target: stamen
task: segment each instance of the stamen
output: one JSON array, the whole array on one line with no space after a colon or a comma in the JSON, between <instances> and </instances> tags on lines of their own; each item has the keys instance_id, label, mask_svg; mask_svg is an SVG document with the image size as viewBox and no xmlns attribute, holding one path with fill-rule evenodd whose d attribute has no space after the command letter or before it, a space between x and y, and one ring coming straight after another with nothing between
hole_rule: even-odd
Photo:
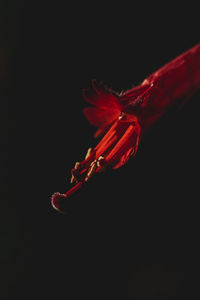
<instances>
[{"instance_id":1,"label":"stamen","mask_svg":"<svg viewBox=\"0 0 200 300\"><path fill-rule=\"evenodd\" d=\"M92 148L89 148L86 154L85 159L87 159L90 155L92 151Z\"/></svg>"},{"instance_id":2,"label":"stamen","mask_svg":"<svg viewBox=\"0 0 200 300\"><path fill-rule=\"evenodd\" d=\"M106 145L102 145L102 147L101 147L98 149L97 149L96 153L96 157L101 157L99 156L105 155L106 151L107 152L111 145L113 145L116 141L118 137L115 132L113 137L112 135L110 139L111 140L106 141L108 142L104 144Z\"/></svg>"},{"instance_id":3,"label":"stamen","mask_svg":"<svg viewBox=\"0 0 200 300\"><path fill-rule=\"evenodd\" d=\"M115 135L115 130L118 124L118 121L114 122L114 123L105 135L97 145L95 148L95 149L99 149L104 146L109 139L113 136L114 133Z\"/></svg>"},{"instance_id":4,"label":"stamen","mask_svg":"<svg viewBox=\"0 0 200 300\"><path fill-rule=\"evenodd\" d=\"M103 164L104 160L105 160L103 156L100 156L97 161L97 167L101 167Z\"/></svg>"},{"instance_id":5,"label":"stamen","mask_svg":"<svg viewBox=\"0 0 200 300\"><path fill-rule=\"evenodd\" d=\"M100 157L92 162L89 169L87 174L84 180L86 183L89 180L96 171L98 168L98 170L101 169L104 161L105 160L103 156L100 156Z\"/></svg>"},{"instance_id":6,"label":"stamen","mask_svg":"<svg viewBox=\"0 0 200 300\"><path fill-rule=\"evenodd\" d=\"M126 113L122 112L118 119L121 120L123 120L125 118L125 114Z\"/></svg>"},{"instance_id":7,"label":"stamen","mask_svg":"<svg viewBox=\"0 0 200 300\"><path fill-rule=\"evenodd\" d=\"M77 183L78 181L77 177L76 179L78 169L80 165L80 162L76 162L74 167L71 172L72 174L70 182L73 183L76 181Z\"/></svg>"},{"instance_id":8,"label":"stamen","mask_svg":"<svg viewBox=\"0 0 200 300\"><path fill-rule=\"evenodd\" d=\"M97 168L97 160L96 160L92 162L89 169L87 174L84 180L86 182L90 179L95 172Z\"/></svg>"},{"instance_id":9,"label":"stamen","mask_svg":"<svg viewBox=\"0 0 200 300\"><path fill-rule=\"evenodd\" d=\"M136 126L131 125L130 124L128 128L122 137L115 146L112 150L108 155L106 158L106 161L110 161L114 156L116 156L119 151L125 143L130 138L134 131L135 127Z\"/></svg>"}]
</instances>

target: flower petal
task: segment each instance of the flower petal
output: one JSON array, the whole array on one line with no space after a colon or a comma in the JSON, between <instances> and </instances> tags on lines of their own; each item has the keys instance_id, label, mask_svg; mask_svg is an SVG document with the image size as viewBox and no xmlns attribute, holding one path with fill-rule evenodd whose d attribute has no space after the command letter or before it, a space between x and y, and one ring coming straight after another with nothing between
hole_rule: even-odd
<instances>
[{"instance_id":1,"label":"flower petal","mask_svg":"<svg viewBox=\"0 0 200 300\"><path fill-rule=\"evenodd\" d=\"M94 92L95 90L97 94L102 97L114 102L118 101L117 93L116 92L112 90L107 87L104 86L102 82L98 84L97 84L95 80L92 80L92 85Z\"/></svg>"},{"instance_id":2,"label":"flower petal","mask_svg":"<svg viewBox=\"0 0 200 300\"><path fill-rule=\"evenodd\" d=\"M121 157L118 162L118 163L113 166L113 169L116 169L124 165L128 160L131 156L135 154L134 148L133 146L129 148Z\"/></svg>"},{"instance_id":3,"label":"flower petal","mask_svg":"<svg viewBox=\"0 0 200 300\"><path fill-rule=\"evenodd\" d=\"M86 101L91 104L101 108L109 108L114 107L120 109L121 109L121 106L117 97L109 90L107 90L101 86L97 86L97 85L93 80L92 85L93 89L84 89L83 92L83 96Z\"/></svg>"},{"instance_id":4,"label":"flower petal","mask_svg":"<svg viewBox=\"0 0 200 300\"><path fill-rule=\"evenodd\" d=\"M109 109L104 108L88 107L83 110L83 112L86 117L91 124L98 127L103 128L107 126L116 120L119 116L121 112L122 111L118 108L114 107Z\"/></svg>"},{"instance_id":5,"label":"flower petal","mask_svg":"<svg viewBox=\"0 0 200 300\"><path fill-rule=\"evenodd\" d=\"M122 93L120 97L120 103L123 103L124 105L131 100L132 102L139 96L147 91L150 85L151 84L143 84L145 85L140 85L133 88Z\"/></svg>"}]
</instances>

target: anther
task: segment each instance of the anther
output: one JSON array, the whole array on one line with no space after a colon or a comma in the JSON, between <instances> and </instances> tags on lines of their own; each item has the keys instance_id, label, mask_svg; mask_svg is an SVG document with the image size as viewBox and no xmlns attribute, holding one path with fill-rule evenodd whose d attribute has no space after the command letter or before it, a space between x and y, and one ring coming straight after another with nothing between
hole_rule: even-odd
<instances>
[{"instance_id":1,"label":"anther","mask_svg":"<svg viewBox=\"0 0 200 300\"><path fill-rule=\"evenodd\" d=\"M104 160L105 160L103 156L100 156L97 160L97 167L101 167L103 164Z\"/></svg>"},{"instance_id":2,"label":"anther","mask_svg":"<svg viewBox=\"0 0 200 300\"><path fill-rule=\"evenodd\" d=\"M72 174L70 182L72 183L77 182L79 181L76 179L76 175L75 174L79 167L80 163L81 162L76 162L74 167L71 172Z\"/></svg>"},{"instance_id":3,"label":"anther","mask_svg":"<svg viewBox=\"0 0 200 300\"><path fill-rule=\"evenodd\" d=\"M119 120L123 120L125 117L125 113L123 111L118 118Z\"/></svg>"},{"instance_id":4,"label":"anther","mask_svg":"<svg viewBox=\"0 0 200 300\"><path fill-rule=\"evenodd\" d=\"M89 168L88 172L85 178L85 182L87 182L92 176L95 172L97 168L97 160L94 160L91 164Z\"/></svg>"},{"instance_id":5,"label":"anther","mask_svg":"<svg viewBox=\"0 0 200 300\"><path fill-rule=\"evenodd\" d=\"M87 159L90 155L92 151L92 148L89 148L86 154L85 159Z\"/></svg>"}]
</instances>

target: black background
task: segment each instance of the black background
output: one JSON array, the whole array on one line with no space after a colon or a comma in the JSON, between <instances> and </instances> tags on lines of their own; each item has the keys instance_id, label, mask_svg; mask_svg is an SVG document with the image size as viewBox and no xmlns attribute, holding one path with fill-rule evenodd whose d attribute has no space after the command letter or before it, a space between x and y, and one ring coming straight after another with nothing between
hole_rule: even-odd
<instances>
[{"instance_id":1,"label":"black background","mask_svg":"<svg viewBox=\"0 0 200 300\"><path fill-rule=\"evenodd\" d=\"M194 7L155 6L137 2L113 4L98 2L84 3L59 1L51 3L43 0L37 3L8 1L1 2L2 25L0 58L1 98L1 197L2 242L0 251L3 277L0 299L14 299L17 295L24 299L79 299L84 297L88 299L141 299L145 297L160 299L188 299L198 291L198 277L195 272L199 270L198 256L199 222L198 200L199 196L199 92L195 94L181 110L172 110L157 123L142 140L136 157L119 170L107 172L97 176L68 203L71 213L66 215L59 214L50 205L51 194L57 191L64 192L69 188L70 171L75 162L83 158L89 146L95 145L93 138L95 128L88 124L82 113L83 108L87 106L82 97L81 90L90 86L92 79L100 80L117 91L130 88L139 83L148 75L179 54L198 43L200 23Z\"/></svg>"}]
</instances>

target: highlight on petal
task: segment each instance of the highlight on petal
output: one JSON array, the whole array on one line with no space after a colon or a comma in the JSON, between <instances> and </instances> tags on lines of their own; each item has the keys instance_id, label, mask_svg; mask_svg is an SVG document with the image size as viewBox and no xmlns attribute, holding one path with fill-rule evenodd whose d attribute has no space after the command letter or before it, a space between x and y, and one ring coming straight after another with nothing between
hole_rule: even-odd
<instances>
[{"instance_id":1,"label":"highlight on petal","mask_svg":"<svg viewBox=\"0 0 200 300\"><path fill-rule=\"evenodd\" d=\"M95 106L93 107L89 107L84 109L83 112L86 117L91 124L100 128L104 130L104 129L115 121L119 116L121 112L122 108L122 107L119 101L119 97L113 93L116 93L112 91L107 88L106 88L101 84L97 85L95 81L93 79L92 84L92 89L84 89L83 92L83 96L87 102ZM97 132L97 136L98 134L100 132Z\"/></svg>"}]
</instances>

